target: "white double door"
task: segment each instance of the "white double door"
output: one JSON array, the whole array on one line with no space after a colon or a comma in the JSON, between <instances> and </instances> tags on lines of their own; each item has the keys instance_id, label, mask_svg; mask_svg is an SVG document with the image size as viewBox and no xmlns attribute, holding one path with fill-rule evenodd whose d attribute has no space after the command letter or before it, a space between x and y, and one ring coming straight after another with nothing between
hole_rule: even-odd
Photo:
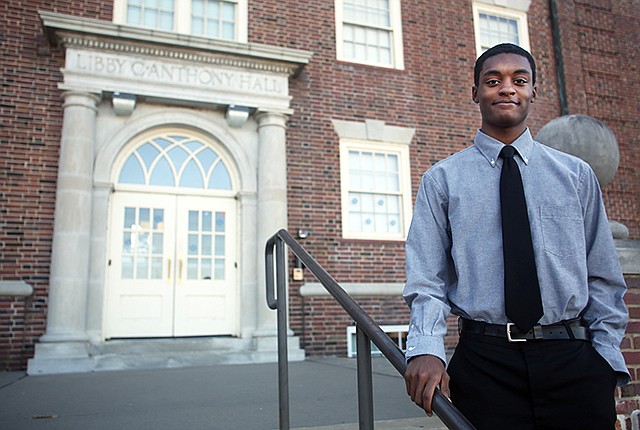
<instances>
[{"instance_id":1,"label":"white double door","mask_svg":"<svg viewBox=\"0 0 640 430\"><path fill-rule=\"evenodd\" d=\"M235 334L237 316L235 199L227 198L143 194L117 191L113 196L110 239L110 258L108 270L107 305L105 332L107 338L206 336Z\"/></svg>"}]
</instances>

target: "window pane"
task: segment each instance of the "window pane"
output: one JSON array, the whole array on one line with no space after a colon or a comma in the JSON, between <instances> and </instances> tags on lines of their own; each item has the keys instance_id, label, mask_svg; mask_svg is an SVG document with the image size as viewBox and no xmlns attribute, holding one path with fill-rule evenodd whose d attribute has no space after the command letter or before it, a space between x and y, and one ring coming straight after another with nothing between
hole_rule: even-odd
<instances>
[{"instance_id":1,"label":"window pane","mask_svg":"<svg viewBox=\"0 0 640 430\"><path fill-rule=\"evenodd\" d=\"M212 260L208 258L206 258L201 260L201 278L204 279L211 279L212 275Z\"/></svg>"},{"instance_id":2,"label":"window pane","mask_svg":"<svg viewBox=\"0 0 640 430\"><path fill-rule=\"evenodd\" d=\"M400 179L398 169L398 155L393 153L349 150L348 154L349 160L349 174L348 227L352 233L400 233L398 221L400 217L399 206Z\"/></svg>"},{"instance_id":3,"label":"window pane","mask_svg":"<svg viewBox=\"0 0 640 430\"><path fill-rule=\"evenodd\" d=\"M152 257L151 275L151 279L161 279L162 277L162 258L160 257L154 257L153 259Z\"/></svg>"},{"instance_id":4,"label":"window pane","mask_svg":"<svg viewBox=\"0 0 640 430\"><path fill-rule=\"evenodd\" d=\"M188 218L188 225L189 231L198 231L199 217L199 212L197 211L189 211Z\"/></svg>"},{"instance_id":5,"label":"window pane","mask_svg":"<svg viewBox=\"0 0 640 430\"><path fill-rule=\"evenodd\" d=\"M204 188L203 176L201 171L199 167L194 160L190 160L182 173L180 181L180 187L193 188Z\"/></svg>"},{"instance_id":6,"label":"window pane","mask_svg":"<svg viewBox=\"0 0 640 430\"><path fill-rule=\"evenodd\" d=\"M225 212L216 212L216 226L215 231L218 232L224 232L225 230Z\"/></svg>"},{"instance_id":7,"label":"window pane","mask_svg":"<svg viewBox=\"0 0 640 430\"><path fill-rule=\"evenodd\" d=\"M210 178L209 185L209 189L229 190L232 188L230 176L228 171L223 162L219 162L212 173Z\"/></svg>"},{"instance_id":8,"label":"window pane","mask_svg":"<svg viewBox=\"0 0 640 430\"><path fill-rule=\"evenodd\" d=\"M131 154L128 158L123 167L120 173L118 181L119 183L136 184L145 184L145 177L143 169L135 155Z\"/></svg>"},{"instance_id":9,"label":"window pane","mask_svg":"<svg viewBox=\"0 0 640 430\"><path fill-rule=\"evenodd\" d=\"M163 12L162 12L160 16L160 23L159 27L164 30L170 31L173 30L173 13Z\"/></svg>"},{"instance_id":10,"label":"window pane","mask_svg":"<svg viewBox=\"0 0 640 430\"><path fill-rule=\"evenodd\" d=\"M150 209L148 208L140 208L139 211L139 224L140 224L142 228L148 229L150 225Z\"/></svg>"},{"instance_id":11,"label":"window pane","mask_svg":"<svg viewBox=\"0 0 640 430\"><path fill-rule=\"evenodd\" d=\"M122 266L121 277L124 279L133 279L133 274L134 260L133 256L123 256L122 259Z\"/></svg>"},{"instance_id":12,"label":"window pane","mask_svg":"<svg viewBox=\"0 0 640 430\"><path fill-rule=\"evenodd\" d=\"M215 270L214 279L219 280L224 280L225 278L225 268L224 263L225 263L224 259L218 259L215 259Z\"/></svg>"},{"instance_id":13,"label":"window pane","mask_svg":"<svg viewBox=\"0 0 640 430\"><path fill-rule=\"evenodd\" d=\"M181 147L177 146L168 151L168 154L170 159L176 170L179 170L184 162L190 157L187 151Z\"/></svg>"},{"instance_id":14,"label":"window pane","mask_svg":"<svg viewBox=\"0 0 640 430\"><path fill-rule=\"evenodd\" d=\"M157 11L153 10L145 10L144 13L144 23L143 21L144 26L151 27L156 27L157 13Z\"/></svg>"},{"instance_id":15,"label":"window pane","mask_svg":"<svg viewBox=\"0 0 640 430\"><path fill-rule=\"evenodd\" d=\"M202 0L192 0L192 12L194 15L198 15L200 16L204 14L204 1Z\"/></svg>"},{"instance_id":16,"label":"window pane","mask_svg":"<svg viewBox=\"0 0 640 430\"><path fill-rule=\"evenodd\" d=\"M234 40L235 38L235 25L232 23L223 23L222 28L222 38L228 40Z\"/></svg>"},{"instance_id":17,"label":"window pane","mask_svg":"<svg viewBox=\"0 0 640 430\"><path fill-rule=\"evenodd\" d=\"M208 211L203 211L202 214L202 231L207 232L211 232L212 230L212 212Z\"/></svg>"},{"instance_id":18,"label":"window pane","mask_svg":"<svg viewBox=\"0 0 640 430\"><path fill-rule=\"evenodd\" d=\"M155 230L163 230L164 226L164 210L162 209L154 209L153 228Z\"/></svg>"},{"instance_id":19,"label":"window pane","mask_svg":"<svg viewBox=\"0 0 640 430\"><path fill-rule=\"evenodd\" d=\"M126 207L124 211L124 228L131 228L135 223L135 208L130 207Z\"/></svg>"},{"instance_id":20,"label":"window pane","mask_svg":"<svg viewBox=\"0 0 640 430\"><path fill-rule=\"evenodd\" d=\"M150 185L163 186L173 186L175 185L173 172L168 162L165 158L161 158L156 165L149 181Z\"/></svg>"},{"instance_id":21,"label":"window pane","mask_svg":"<svg viewBox=\"0 0 640 430\"><path fill-rule=\"evenodd\" d=\"M148 279L148 272L149 266L148 261L148 257L144 256L138 256L137 258L136 271L136 279Z\"/></svg>"},{"instance_id":22,"label":"window pane","mask_svg":"<svg viewBox=\"0 0 640 430\"><path fill-rule=\"evenodd\" d=\"M140 25L141 23L141 9L140 7L128 6L127 11L127 23L129 24Z\"/></svg>"},{"instance_id":23,"label":"window pane","mask_svg":"<svg viewBox=\"0 0 640 430\"><path fill-rule=\"evenodd\" d=\"M154 233L152 237L153 237L152 244L152 253L157 254L162 254L163 252L163 234L161 233Z\"/></svg>"},{"instance_id":24,"label":"window pane","mask_svg":"<svg viewBox=\"0 0 640 430\"><path fill-rule=\"evenodd\" d=\"M188 237L188 255L198 255L198 235L196 234L189 234Z\"/></svg>"},{"instance_id":25,"label":"window pane","mask_svg":"<svg viewBox=\"0 0 640 430\"><path fill-rule=\"evenodd\" d=\"M225 237L223 236L216 236L215 241L215 255L218 256L224 256L225 252Z\"/></svg>"},{"instance_id":26,"label":"window pane","mask_svg":"<svg viewBox=\"0 0 640 430\"><path fill-rule=\"evenodd\" d=\"M229 2L223 2L223 9L222 18L227 21L235 21L235 5Z\"/></svg>"},{"instance_id":27,"label":"window pane","mask_svg":"<svg viewBox=\"0 0 640 430\"><path fill-rule=\"evenodd\" d=\"M209 235L203 235L202 238L202 247L201 254L207 256L211 255L212 249L212 237ZM217 239L216 237L216 241L217 243Z\"/></svg>"},{"instance_id":28,"label":"window pane","mask_svg":"<svg viewBox=\"0 0 640 430\"><path fill-rule=\"evenodd\" d=\"M198 260L195 258L189 258L187 264L187 279L198 279Z\"/></svg>"}]
</instances>

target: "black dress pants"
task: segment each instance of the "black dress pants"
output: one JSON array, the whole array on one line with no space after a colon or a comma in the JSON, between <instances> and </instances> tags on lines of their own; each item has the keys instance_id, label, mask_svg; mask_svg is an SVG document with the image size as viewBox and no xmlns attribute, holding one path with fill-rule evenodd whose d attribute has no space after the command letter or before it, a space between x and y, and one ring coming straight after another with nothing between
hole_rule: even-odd
<instances>
[{"instance_id":1,"label":"black dress pants","mask_svg":"<svg viewBox=\"0 0 640 430\"><path fill-rule=\"evenodd\" d=\"M554 340L512 343L500 338L463 333L448 368L452 402L478 430L614 430L616 417L614 391L616 384L616 376L613 370L588 341L572 340Z\"/></svg>"}]
</instances>

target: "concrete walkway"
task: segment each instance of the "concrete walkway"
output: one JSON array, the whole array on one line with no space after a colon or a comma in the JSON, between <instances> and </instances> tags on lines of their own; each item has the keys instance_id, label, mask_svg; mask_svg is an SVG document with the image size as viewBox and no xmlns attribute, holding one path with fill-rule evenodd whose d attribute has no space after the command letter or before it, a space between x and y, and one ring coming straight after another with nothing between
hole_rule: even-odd
<instances>
[{"instance_id":1,"label":"concrete walkway","mask_svg":"<svg viewBox=\"0 0 640 430\"><path fill-rule=\"evenodd\" d=\"M53 429L76 430L138 430L211 429L273 430L279 428L277 364L252 364L248 365L218 365L206 367L154 370L137 370L58 375L26 376L22 373L0 373L0 427L4 430L28 430ZM356 359L338 358L314 358L289 364L290 422L292 428L311 430L358 430L356 371ZM442 430L446 427L436 418L428 418L406 395L403 380L384 358L373 358L375 430L422 429Z\"/></svg>"}]
</instances>

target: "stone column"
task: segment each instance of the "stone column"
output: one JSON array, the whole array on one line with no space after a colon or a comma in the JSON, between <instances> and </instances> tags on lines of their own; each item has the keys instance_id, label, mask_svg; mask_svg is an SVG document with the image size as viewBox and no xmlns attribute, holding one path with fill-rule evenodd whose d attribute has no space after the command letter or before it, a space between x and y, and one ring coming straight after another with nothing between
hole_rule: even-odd
<instances>
[{"instance_id":1,"label":"stone column","mask_svg":"<svg viewBox=\"0 0 640 430\"><path fill-rule=\"evenodd\" d=\"M275 311L268 308L266 303L264 250L267 239L281 229L287 227L287 192L286 145L286 116L278 113L263 112L256 115L259 137L258 162L257 228L256 248L258 289L257 324L256 337L274 337L268 341L275 347L275 338L277 331L277 316Z\"/></svg>"},{"instance_id":2,"label":"stone column","mask_svg":"<svg viewBox=\"0 0 640 430\"><path fill-rule=\"evenodd\" d=\"M57 358L79 358L86 355L86 311L90 246L92 179L95 137L97 105L100 99L99 95L80 91L65 91L63 107L64 111L54 221L47 321L46 331L36 349L36 354L30 365L30 373L56 373L65 369L47 369L49 360Z\"/></svg>"}]
</instances>

